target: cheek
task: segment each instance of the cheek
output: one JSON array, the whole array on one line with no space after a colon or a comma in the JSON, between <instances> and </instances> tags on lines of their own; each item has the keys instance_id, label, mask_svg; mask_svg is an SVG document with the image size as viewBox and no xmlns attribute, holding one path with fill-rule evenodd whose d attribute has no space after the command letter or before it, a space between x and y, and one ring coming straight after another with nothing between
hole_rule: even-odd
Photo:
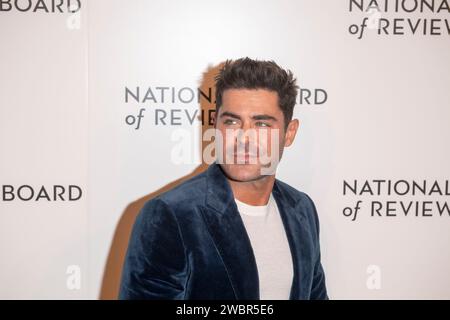
<instances>
[{"instance_id":1,"label":"cheek","mask_svg":"<svg viewBox=\"0 0 450 320\"><path fill-rule=\"evenodd\" d=\"M226 128L218 128L221 134L222 143L222 147L224 151L227 150L232 150L234 147L236 138L233 130L229 128L225 129Z\"/></svg>"},{"instance_id":2,"label":"cheek","mask_svg":"<svg viewBox=\"0 0 450 320\"><path fill-rule=\"evenodd\" d=\"M271 150L272 148L279 149L283 149L285 141L285 139L283 131L279 129L273 129L269 130L266 130L266 132L260 131L258 135L258 142L260 146L267 150Z\"/></svg>"},{"instance_id":3,"label":"cheek","mask_svg":"<svg viewBox=\"0 0 450 320\"><path fill-rule=\"evenodd\" d=\"M233 132L229 129L228 130L224 130L223 129L222 134L224 141L224 146L229 146L233 144L234 144L234 136Z\"/></svg>"}]
</instances>

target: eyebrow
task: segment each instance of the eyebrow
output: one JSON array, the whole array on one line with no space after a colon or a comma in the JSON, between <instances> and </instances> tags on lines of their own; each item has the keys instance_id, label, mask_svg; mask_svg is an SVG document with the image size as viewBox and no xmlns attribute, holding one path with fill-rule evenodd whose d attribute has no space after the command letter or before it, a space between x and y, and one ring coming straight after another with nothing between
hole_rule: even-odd
<instances>
[{"instance_id":1,"label":"eyebrow","mask_svg":"<svg viewBox=\"0 0 450 320\"><path fill-rule=\"evenodd\" d=\"M261 115L256 115L252 116L252 119L255 120L268 120L277 121L277 118L274 117L270 115L264 114L259 114ZM220 118L227 116L233 118L241 120L241 118L240 116L236 114L231 112L225 111L220 116Z\"/></svg>"}]
</instances>

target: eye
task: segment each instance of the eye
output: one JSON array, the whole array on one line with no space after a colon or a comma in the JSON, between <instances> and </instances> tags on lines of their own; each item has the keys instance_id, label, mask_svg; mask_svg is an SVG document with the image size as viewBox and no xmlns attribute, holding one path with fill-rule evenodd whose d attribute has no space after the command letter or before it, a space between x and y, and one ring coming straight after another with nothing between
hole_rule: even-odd
<instances>
[{"instance_id":1,"label":"eye","mask_svg":"<svg viewBox=\"0 0 450 320\"><path fill-rule=\"evenodd\" d=\"M227 125L233 125L237 124L237 120L231 119L226 119L225 121L224 119L224 124Z\"/></svg>"},{"instance_id":2,"label":"eye","mask_svg":"<svg viewBox=\"0 0 450 320\"><path fill-rule=\"evenodd\" d=\"M259 122L254 123L257 125L255 126L262 127L270 127L270 124L269 124L265 122L257 121Z\"/></svg>"}]
</instances>

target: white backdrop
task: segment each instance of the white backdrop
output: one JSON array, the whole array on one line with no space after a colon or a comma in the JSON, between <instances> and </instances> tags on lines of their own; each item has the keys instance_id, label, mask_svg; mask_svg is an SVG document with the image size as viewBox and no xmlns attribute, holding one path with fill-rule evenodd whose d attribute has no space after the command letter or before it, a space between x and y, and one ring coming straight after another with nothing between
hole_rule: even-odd
<instances>
[{"instance_id":1,"label":"white backdrop","mask_svg":"<svg viewBox=\"0 0 450 320\"><path fill-rule=\"evenodd\" d=\"M294 72L303 91L293 115L301 121L295 144L287 149L278 171L278 178L309 194L315 202L320 216L322 256L330 298L343 299L450 299L450 211L448 179L450 175L450 89L450 23L448 1L429 0L381 1L274 1L121 1L115 0L65 1L62 8L52 8L52 1L30 1L3 1L0 7L0 123L1 137L0 178L2 190L0 209L0 298L112 299L116 297L124 255L131 226L144 202L205 168L199 163L201 123L196 116L213 106L205 98L197 99L197 87L207 94L219 65L227 59L243 57L272 60ZM378 194L374 180L397 182L398 192L389 194L383 182ZM188 156L183 163L176 163L172 153L187 145ZM344 182L358 185L358 194L344 193ZM411 192L414 182L427 188L426 195ZM53 189L60 184L65 191L62 198L53 199ZM74 199L70 202L68 193L71 185ZM379 214L371 210L372 206L381 206Z\"/></svg>"}]
</instances>

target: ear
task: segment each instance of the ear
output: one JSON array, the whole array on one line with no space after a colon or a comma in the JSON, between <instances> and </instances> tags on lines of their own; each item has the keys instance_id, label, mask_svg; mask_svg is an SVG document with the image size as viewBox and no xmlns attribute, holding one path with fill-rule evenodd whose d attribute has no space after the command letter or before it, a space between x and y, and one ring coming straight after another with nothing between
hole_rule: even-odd
<instances>
[{"instance_id":1,"label":"ear","mask_svg":"<svg viewBox=\"0 0 450 320\"><path fill-rule=\"evenodd\" d=\"M290 121L286 130L285 137L285 142L284 146L287 147L288 147L292 144L294 140L299 127L299 121L298 119L294 119Z\"/></svg>"}]
</instances>

